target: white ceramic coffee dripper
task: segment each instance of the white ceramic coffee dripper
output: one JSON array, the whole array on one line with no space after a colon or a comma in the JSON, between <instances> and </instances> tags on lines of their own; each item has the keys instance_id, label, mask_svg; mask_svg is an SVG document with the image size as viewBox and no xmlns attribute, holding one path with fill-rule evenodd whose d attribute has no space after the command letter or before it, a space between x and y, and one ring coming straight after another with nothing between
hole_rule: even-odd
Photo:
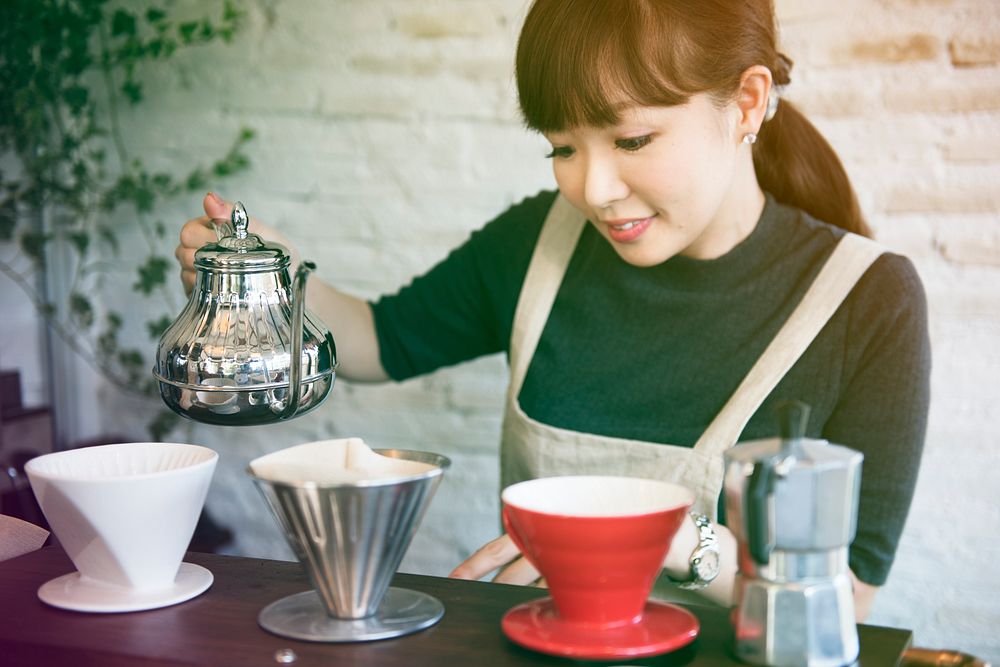
<instances>
[{"instance_id":1,"label":"white ceramic coffee dripper","mask_svg":"<svg viewBox=\"0 0 1000 667\"><path fill-rule=\"evenodd\" d=\"M56 537L78 570L43 584L38 593L43 602L66 609L95 612L121 612L151 609L175 604L199 595L211 585L214 577L205 567L182 562L202 508L219 455L213 450L197 445L147 442L104 445L47 454L30 460L25 467L33 492Z\"/></svg>"},{"instance_id":2,"label":"white ceramic coffee dripper","mask_svg":"<svg viewBox=\"0 0 1000 667\"><path fill-rule=\"evenodd\" d=\"M307 641L348 642L377 640L403 635L429 627L442 618L444 606L430 594L388 586L450 462L446 457L432 453L401 450L372 450L358 437L302 444L251 461L248 472L264 496L315 589L278 600L264 608L257 619L261 626L274 634Z\"/></svg>"}]
</instances>

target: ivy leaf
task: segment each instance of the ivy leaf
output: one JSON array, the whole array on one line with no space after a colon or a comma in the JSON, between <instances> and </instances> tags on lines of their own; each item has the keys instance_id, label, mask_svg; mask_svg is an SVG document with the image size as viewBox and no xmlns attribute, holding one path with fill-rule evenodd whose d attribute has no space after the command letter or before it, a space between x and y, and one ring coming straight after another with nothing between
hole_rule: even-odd
<instances>
[{"instance_id":1,"label":"ivy leaf","mask_svg":"<svg viewBox=\"0 0 1000 667\"><path fill-rule=\"evenodd\" d=\"M147 51L154 59L159 57L164 53L165 41L161 38L150 40L147 46Z\"/></svg>"},{"instance_id":2,"label":"ivy leaf","mask_svg":"<svg viewBox=\"0 0 1000 667\"><path fill-rule=\"evenodd\" d=\"M52 238L48 234L33 232L26 232L21 237L20 241L21 249L35 262L42 267L45 264L44 253L45 244Z\"/></svg>"},{"instance_id":3,"label":"ivy leaf","mask_svg":"<svg viewBox=\"0 0 1000 667\"><path fill-rule=\"evenodd\" d=\"M77 160L72 167L72 173L75 178L79 180L85 180L88 174L88 166L86 162L82 160Z\"/></svg>"},{"instance_id":4,"label":"ivy leaf","mask_svg":"<svg viewBox=\"0 0 1000 667\"><path fill-rule=\"evenodd\" d=\"M133 284L133 288L147 295L148 295L158 286L165 284L166 280L167 271L170 265L165 258L157 256L151 256L147 259L146 263L138 268L139 278L137 282Z\"/></svg>"},{"instance_id":5,"label":"ivy leaf","mask_svg":"<svg viewBox=\"0 0 1000 667\"><path fill-rule=\"evenodd\" d=\"M249 158L240 153L236 153L216 162L213 166L213 172L216 176L221 177L229 176L245 169L249 166Z\"/></svg>"},{"instance_id":6,"label":"ivy leaf","mask_svg":"<svg viewBox=\"0 0 1000 667\"><path fill-rule=\"evenodd\" d=\"M17 224L17 212L15 199L12 197L5 200L0 207L0 241L9 241L13 238L15 229Z\"/></svg>"},{"instance_id":7,"label":"ivy leaf","mask_svg":"<svg viewBox=\"0 0 1000 667\"><path fill-rule=\"evenodd\" d=\"M191 172L186 179L185 184L186 189L190 192L204 190L207 184L207 179L204 170L201 168L197 168Z\"/></svg>"},{"instance_id":8,"label":"ivy leaf","mask_svg":"<svg viewBox=\"0 0 1000 667\"><path fill-rule=\"evenodd\" d=\"M152 441L157 442L161 441L173 430L177 427L181 420L179 416L168 410L160 410L158 414L147 424L147 430Z\"/></svg>"},{"instance_id":9,"label":"ivy leaf","mask_svg":"<svg viewBox=\"0 0 1000 667\"><path fill-rule=\"evenodd\" d=\"M177 188L174 183L172 176L166 173L161 172L154 175L152 179L153 185L167 196L175 193Z\"/></svg>"},{"instance_id":10,"label":"ivy leaf","mask_svg":"<svg viewBox=\"0 0 1000 667\"><path fill-rule=\"evenodd\" d=\"M146 183L136 188L133 194L132 199L138 211L143 212L148 212L152 211L156 196L154 192Z\"/></svg>"},{"instance_id":11,"label":"ivy leaf","mask_svg":"<svg viewBox=\"0 0 1000 667\"><path fill-rule=\"evenodd\" d=\"M122 35L133 36L136 34L136 19L134 15L126 11L119 9L113 14L111 30L113 36L117 37Z\"/></svg>"},{"instance_id":12,"label":"ivy leaf","mask_svg":"<svg viewBox=\"0 0 1000 667\"><path fill-rule=\"evenodd\" d=\"M104 357L112 357L117 350L118 345L117 332L113 331L106 331L97 337L96 341L98 350Z\"/></svg>"},{"instance_id":13,"label":"ivy leaf","mask_svg":"<svg viewBox=\"0 0 1000 667\"><path fill-rule=\"evenodd\" d=\"M94 318L93 308L89 300L79 293L72 293L69 302L71 318L83 328L88 328L93 324Z\"/></svg>"},{"instance_id":14,"label":"ivy leaf","mask_svg":"<svg viewBox=\"0 0 1000 667\"><path fill-rule=\"evenodd\" d=\"M242 13L237 8L235 4L230 0L226 0L224 4L223 21L235 23L242 17Z\"/></svg>"},{"instance_id":15,"label":"ivy leaf","mask_svg":"<svg viewBox=\"0 0 1000 667\"><path fill-rule=\"evenodd\" d=\"M86 253L90 240L90 235L85 232L72 232L67 236L80 255L84 255Z\"/></svg>"},{"instance_id":16,"label":"ivy leaf","mask_svg":"<svg viewBox=\"0 0 1000 667\"><path fill-rule=\"evenodd\" d=\"M109 330L114 330L116 331L122 327L123 320L120 314L114 311L112 311L107 313L106 319L108 326Z\"/></svg>"},{"instance_id":17,"label":"ivy leaf","mask_svg":"<svg viewBox=\"0 0 1000 667\"><path fill-rule=\"evenodd\" d=\"M167 316L163 316L157 320L151 320L146 322L147 331L151 340L158 340L172 323L172 319Z\"/></svg>"},{"instance_id":18,"label":"ivy leaf","mask_svg":"<svg viewBox=\"0 0 1000 667\"><path fill-rule=\"evenodd\" d=\"M112 250L113 254L117 255L119 251L119 245L117 237L113 229L108 226L102 225L97 227L97 233L100 239L106 243Z\"/></svg>"},{"instance_id":19,"label":"ivy leaf","mask_svg":"<svg viewBox=\"0 0 1000 667\"><path fill-rule=\"evenodd\" d=\"M166 18L166 13L161 9L153 7L146 10L146 19L148 23L154 24L162 21Z\"/></svg>"},{"instance_id":20,"label":"ivy leaf","mask_svg":"<svg viewBox=\"0 0 1000 667\"><path fill-rule=\"evenodd\" d=\"M163 238L166 234L166 228L165 224L161 221L157 221L154 225L153 229L155 234L159 238Z\"/></svg>"},{"instance_id":21,"label":"ivy leaf","mask_svg":"<svg viewBox=\"0 0 1000 667\"><path fill-rule=\"evenodd\" d=\"M89 99L89 93L88 89L78 85L72 85L62 90L63 100L69 107L72 113L77 114L86 107Z\"/></svg>"},{"instance_id":22,"label":"ivy leaf","mask_svg":"<svg viewBox=\"0 0 1000 667\"><path fill-rule=\"evenodd\" d=\"M181 39L184 44L191 44L194 35L199 26L197 20L192 22L187 22L181 23L178 27L178 33Z\"/></svg>"},{"instance_id":23,"label":"ivy leaf","mask_svg":"<svg viewBox=\"0 0 1000 667\"><path fill-rule=\"evenodd\" d=\"M135 105L143 99L142 87L140 83L130 80L122 84L121 89L123 93L131 104Z\"/></svg>"},{"instance_id":24,"label":"ivy leaf","mask_svg":"<svg viewBox=\"0 0 1000 667\"><path fill-rule=\"evenodd\" d=\"M144 359L141 353L137 350L131 349L118 352L118 360L121 365L127 369L136 369L144 366Z\"/></svg>"}]
</instances>

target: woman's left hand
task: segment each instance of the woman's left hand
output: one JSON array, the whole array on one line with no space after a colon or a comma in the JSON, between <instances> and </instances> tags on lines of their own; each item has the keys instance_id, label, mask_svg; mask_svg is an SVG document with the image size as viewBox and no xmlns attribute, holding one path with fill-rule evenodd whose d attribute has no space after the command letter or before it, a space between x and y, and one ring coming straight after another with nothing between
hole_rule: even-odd
<instances>
[{"instance_id":1,"label":"woman's left hand","mask_svg":"<svg viewBox=\"0 0 1000 667\"><path fill-rule=\"evenodd\" d=\"M486 544L451 572L449 576L453 578L478 580L495 570L502 568L498 575L493 579L494 582L518 585L544 585L537 570L523 557L508 535L504 535Z\"/></svg>"}]
</instances>

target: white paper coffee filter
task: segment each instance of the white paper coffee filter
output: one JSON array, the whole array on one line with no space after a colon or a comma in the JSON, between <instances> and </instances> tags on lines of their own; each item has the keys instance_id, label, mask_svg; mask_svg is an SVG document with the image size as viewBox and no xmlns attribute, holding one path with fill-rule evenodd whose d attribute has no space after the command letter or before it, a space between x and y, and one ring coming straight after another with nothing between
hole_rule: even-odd
<instances>
[{"instance_id":1,"label":"white paper coffee filter","mask_svg":"<svg viewBox=\"0 0 1000 667\"><path fill-rule=\"evenodd\" d=\"M295 484L310 483L320 485L353 484L404 478L422 474L434 468L431 464L383 456L373 451L360 437L312 442L295 446L254 459L248 466L255 476L268 481Z\"/></svg>"}]
</instances>

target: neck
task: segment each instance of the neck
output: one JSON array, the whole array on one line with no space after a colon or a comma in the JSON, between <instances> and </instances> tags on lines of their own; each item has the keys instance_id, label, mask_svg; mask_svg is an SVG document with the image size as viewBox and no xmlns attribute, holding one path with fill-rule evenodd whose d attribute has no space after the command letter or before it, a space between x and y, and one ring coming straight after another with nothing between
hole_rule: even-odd
<instances>
[{"instance_id":1,"label":"neck","mask_svg":"<svg viewBox=\"0 0 1000 667\"><path fill-rule=\"evenodd\" d=\"M756 227L765 203L765 196L757 181L751 157L748 153L745 165L738 169L731 186L718 208L711 224L713 229L710 237L704 239L705 242L689 248L683 254L696 259L713 259L723 256L748 237Z\"/></svg>"}]
</instances>

